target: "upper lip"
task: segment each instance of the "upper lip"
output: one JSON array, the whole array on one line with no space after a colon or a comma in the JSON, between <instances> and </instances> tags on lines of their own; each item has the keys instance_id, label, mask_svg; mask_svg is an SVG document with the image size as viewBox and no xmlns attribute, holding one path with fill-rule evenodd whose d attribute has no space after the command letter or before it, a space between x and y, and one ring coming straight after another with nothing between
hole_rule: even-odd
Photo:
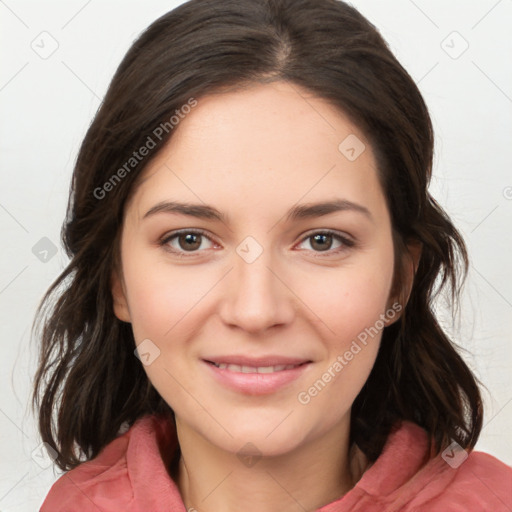
<instances>
[{"instance_id":1,"label":"upper lip","mask_svg":"<svg viewBox=\"0 0 512 512\"><path fill-rule=\"evenodd\" d=\"M242 355L220 355L218 356L204 357L204 361L220 364L232 364L241 366L256 367L265 367L283 365L299 365L305 363L311 362L309 359L276 355L270 355L258 357L250 357Z\"/></svg>"}]
</instances>

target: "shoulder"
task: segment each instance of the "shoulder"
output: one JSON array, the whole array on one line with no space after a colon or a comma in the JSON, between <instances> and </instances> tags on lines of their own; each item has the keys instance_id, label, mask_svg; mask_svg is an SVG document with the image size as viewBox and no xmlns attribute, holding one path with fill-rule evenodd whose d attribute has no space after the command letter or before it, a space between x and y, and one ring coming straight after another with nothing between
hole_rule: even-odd
<instances>
[{"instance_id":1,"label":"shoulder","mask_svg":"<svg viewBox=\"0 0 512 512\"><path fill-rule=\"evenodd\" d=\"M131 428L108 444L97 457L80 465L64 474L53 484L39 512L84 512L121 511L125 512L137 510L138 503L148 500L145 494L155 479L163 493L169 485L169 479L160 455L159 444L168 433L164 421L154 416L148 416L138 419Z\"/></svg>"},{"instance_id":2,"label":"shoulder","mask_svg":"<svg viewBox=\"0 0 512 512\"><path fill-rule=\"evenodd\" d=\"M426 487L432 491L437 488L438 493L431 493L437 496L414 509L420 512L441 509L445 512L468 511L476 511L509 512L512 508L512 467L504 463L493 456L483 452L474 451L458 460L450 460L446 453L444 459L439 458L431 464L433 477Z\"/></svg>"},{"instance_id":3,"label":"shoulder","mask_svg":"<svg viewBox=\"0 0 512 512\"><path fill-rule=\"evenodd\" d=\"M94 459L83 463L62 475L52 486L39 512L69 512L75 510L96 512L104 510L113 510L109 505L107 496L116 496L116 505L129 505L132 493L127 470L126 455L129 438L126 433L113 441Z\"/></svg>"},{"instance_id":4,"label":"shoulder","mask_svg":"<svg viewBox=\"0 0 512 512\"><path fill-rule=\"evenodd\" d=\"M512 512L512 468L492 455L477 451L466 452L457 443L453 443L440 453L432 458L428 434L421 426L403 420L391 433L381 455L362 477L357 487L366 494L371 502L378 501L382 510L397 512L428 512L439 510L443 512Z\"/></svg>"}]
</instances>

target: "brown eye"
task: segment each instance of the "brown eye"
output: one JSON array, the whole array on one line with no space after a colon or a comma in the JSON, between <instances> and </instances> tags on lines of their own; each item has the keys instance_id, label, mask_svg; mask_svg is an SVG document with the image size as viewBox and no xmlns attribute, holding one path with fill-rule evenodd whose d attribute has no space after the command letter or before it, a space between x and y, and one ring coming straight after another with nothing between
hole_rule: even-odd
<instances>
[{"instance_id":1,"label":"brown eye","mask_svg":"<svg viewBox=\"0 0 512 512\"><path fill-rule=\"evenodd\" d=\"M205 232L193 230L184 230L182 231L172 233L166 236L160 241L160 245L170 252L180 256L187 256L186 252L192 254L200 252L200 250L204 240L208 240L209 242L213 243L209 236L207 236Z\"/></svg>"},{"instance_id":2,"label":"brown eye","mask_svg":"<svg viewBox=\"0 0 512 512\"><path fill-rule=\"evenodd\" d=\"M332 245L333 240L333 236L329 234L316 234L309 238L312 240L311 245L314 249L317 249L321 251L325 251L330 249Z\"/></svg>"},{"instance_id":3,"label":"brown eye","mask_svg":"<svg viewBox=\"0 0 512 512\"><path fill-rule=\"evenodd\" d=\"M316 253L326 253L327 256L345 251L355 246L355 242L342 234L333 231L328 230L324 231L318 231L307 236L303 239L303 243L309 240L309 243L312 251ZM333 243L337 240L339 245L333 249Z\"/></svg>"},{"instance_id":4,"label":"brown eye","mask_svg":"<svg viewBox=\"0 0 512 512\"><path fill-rule=\"evenodd\" d=\"M199 249L201 242L200 237L203 236L193 233L182 235L178 235L177 239L178 241L178 245L183 249L187 251L191 251Z\"/></svg>"}]
</instances>

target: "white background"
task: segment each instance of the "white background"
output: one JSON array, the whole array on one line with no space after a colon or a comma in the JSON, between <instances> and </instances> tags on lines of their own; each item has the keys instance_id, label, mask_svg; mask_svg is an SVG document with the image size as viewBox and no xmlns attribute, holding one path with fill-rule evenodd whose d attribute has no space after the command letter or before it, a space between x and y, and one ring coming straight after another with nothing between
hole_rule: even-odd
<instances>
[{"instance_id":1,"label":"white background","mask_svg":"<svg viewBox=\"0 0 512 512\"><path fill-rule=\"evenodd\" d=\"M40 442L28 404L36 357L35 341L29 338L35 308L46 289L68 262L60 246L59 234L65 211L69 182L78 147L115 70L133 40L149 23L182 2L157 0L145 2L104 0L33 1L0 0L0 108L0 224L3 242L0 254L0 334L0 511L36 511L58 473L35 462L31 455ZM406 0L355 0L353 4L378 27L405 68L417 82L430 109L436 133L435 175L431 190L464 235L470 250L471 268L465 291L460 323L453 326L457 341L470 352L462 355L488 389L484 393L486 408L483 431L476 449L488 452L512 465L512 443L510 433L512 414L512 266L509 259L512 252L512 39L510 30L512 0L446 1ZM41 262L31 249L45 236L59 249L47 262ZM59 46L54 53L43 60L33 49L37 45L50 49L52 44Z\"/></svg>"}]
</instances>

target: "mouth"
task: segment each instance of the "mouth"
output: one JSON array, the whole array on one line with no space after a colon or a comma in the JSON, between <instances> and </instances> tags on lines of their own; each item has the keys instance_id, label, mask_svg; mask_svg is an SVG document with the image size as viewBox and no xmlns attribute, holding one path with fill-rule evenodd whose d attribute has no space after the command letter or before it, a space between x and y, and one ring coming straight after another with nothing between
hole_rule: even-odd
<instances>
[{"instance_id":1,"label":"mouth","mask_svg":"<svg viewBox=\"0 0 512 512\"><path fill-rule=\"evenodd\" d=\"M310 371L312 360L296 359L282 357L250 358L239 356L227 356L207 359L203 359L203 362L209 370L209 374L218 384L235 392L250 395L268 395L292 385L292 383Z\"/></svg>"},{"instance_id":2,"label":"mouth","mask_svg":"<svg viewBox=\"0 0 512 512\"><path fill-rule=\"evenodd\" d=\"M253 373L266 374L285 371L286 370L291 370L309 363L311 361L306 361L302 363L296 364L287 364L263 366L253 366L233 364L223 363L218 363L211 361L206 360L206 362L222 370L227 370L231 372L245 373L248 374Z\"/></svg>"}]
</instances>

